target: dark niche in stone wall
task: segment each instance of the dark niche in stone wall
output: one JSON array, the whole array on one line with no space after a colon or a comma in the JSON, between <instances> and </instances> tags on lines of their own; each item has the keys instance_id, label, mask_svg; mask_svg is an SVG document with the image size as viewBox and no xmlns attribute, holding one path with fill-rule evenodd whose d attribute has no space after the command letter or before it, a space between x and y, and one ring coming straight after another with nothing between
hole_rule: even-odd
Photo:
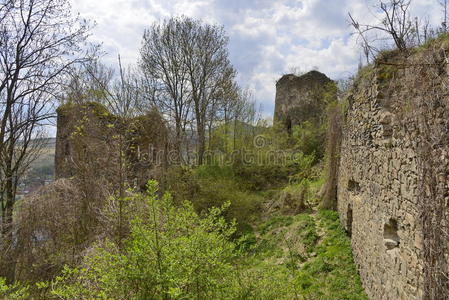
<instances>
[{"instance_id":1,"label":"dark niche in stone wall","mask_svg":"<svg viewBox=\"0 0 449 300\"><path fill-rule=\"evenodd\" d=\"M383 235L384 239L384 243L388 251L392 250L399 247L400 243L400 239L398 233L398 224L396 220L394 219L390 219L387 224L386 222L384 225L384 233Z\"/></svg>"}]
</instances>

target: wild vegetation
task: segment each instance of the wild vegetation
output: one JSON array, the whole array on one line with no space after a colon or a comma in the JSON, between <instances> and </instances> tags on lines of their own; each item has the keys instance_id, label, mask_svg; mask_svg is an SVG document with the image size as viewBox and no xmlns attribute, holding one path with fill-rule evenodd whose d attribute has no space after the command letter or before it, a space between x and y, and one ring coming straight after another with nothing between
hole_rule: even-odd
<instances>
[{"instance_id":1,"label":"wild vegetation","mask_svg":"<svg viewBox=\"0 0 449 300\"><path fill-rule=\"evenodd\" d=\"M10 0L1 2L0 67L4 75L0 80L1 113L0 136L0 189L1 218L0 297L8 299L360 299L366 299L352 256L350 241L340 224L336 211L336 187L342 128L349 103L343 97L344 89L333 83L317 92L326 107L324 115L316 116L310 111L302 111L304 121L288 130L279 124L272 124L259 116L250 90L240 87L236 82L236 72L228 57L228 37L222 27L186 17L175 17L152 24L144 33L137 67L123 67L119 55L117 75L96 57L97 47L87 43L89 24L71 16L66 0ZM19 202L16 194L19 183L26 177L43 147L39 139L42 127L55 115L55 105L60 105L59 114L81 106L93 108L97 118L93 124L88 113L76 120L76 130L69 136L74 140L76 171L72 177L60 179ZM380 84L389 82L397 67L386 63L391 52L380 52L369 33L376 29L390 37L402 56L430 47L432 38L447 39L446 24L434 31L424 25L411 22L408 1L380 1L386 20L379 25L361 25L350 16L353 25L360 37L368 62L380 67ZM150 180L145 188L137 181L131 158L137 153L136 131L155 132L163 146L176 154L146 180L157 177L159 181ZM36 166L35 172L52 176L47 164ZM369 66L359 72L360 76L373 66ZM446 1L443 1L444 13L446 23Z\"/></svg>"}]
</instances>

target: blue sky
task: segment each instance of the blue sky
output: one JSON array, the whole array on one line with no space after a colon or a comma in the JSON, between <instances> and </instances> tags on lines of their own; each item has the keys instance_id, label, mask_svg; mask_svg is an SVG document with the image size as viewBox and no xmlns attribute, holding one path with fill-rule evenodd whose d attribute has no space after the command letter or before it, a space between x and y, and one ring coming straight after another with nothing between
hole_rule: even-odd
<instances>
[{"instance_id":1,"label":"blue sky","mask_svg":"<svg viewBox=\"0 0 449 300\"><path fill-rule=\"evenodd\" d=\"M347 13L351 12L355 17L364 22L375 22L377 15L373 5L377 0L93 0L72 0L73 10L84 17L95 21L97 25L93 31L92 40L103 44L103 48L107 53L103 61L108 64L115 64L119 53L126 64L133 64L137 61L143 30L154 22L175 15L184 15L201 19L205 22L223 24L230 39L230 59L239 73L238 80L241 86L252 89L256 99L262 105L264 115L271 116L274 108L275 82L282 74L289 73L294 67L305 71L315 68L325 73L333 79L343 78L355 72L361 54L348 22ZM437 0L413 0L412 13L419 16L428 15L433 24L440 23L441 15Z\"/></svg>"}]
</instances>

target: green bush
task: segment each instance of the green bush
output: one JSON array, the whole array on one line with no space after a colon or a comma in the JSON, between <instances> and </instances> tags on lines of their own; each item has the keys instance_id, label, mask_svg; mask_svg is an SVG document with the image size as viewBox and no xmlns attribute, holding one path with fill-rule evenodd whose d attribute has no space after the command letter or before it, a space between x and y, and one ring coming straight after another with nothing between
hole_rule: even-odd
<instances>
[{"instance_id":1,"label":"green bush","mask_svg":"<svg viewBox=\"0 0 449 300\"><path fill-rule=\"evenodd\" d=\"M237 229L240 231L244 227L255 220L261 210L261 205L264 199L260 196L256 194L241 190L237 182L233 179L203 179L198 181L200 182L200 190L191 201L193 205L198 212L203 212L213 207L219 207L226 203L230 203L230 206L224 214L227 220L231 221L235 219L237 223Z\"/></svg>"},{"instance_id":2,"label":"green bush","mask_svg":"<svg viewBox=\"0 0 449 300\"><path fill-rule=\"evenodd\" d=\"M175 202L180 203L186 200L192 200L200 190L199 184L195 178L192 169L188 167L184 166L173 166L168 169L164 178L165 178L163 188L165 191L169 191L172 195Z\"/></svg>"},{"instance_id":3,"label":"green bush","mask_svg":"<svg viewBox=\"0 0 449 300\"><path fill-rule=\"evenodd\" d=\"M108 299L183 299L189 298L206 299L222 298L232 290L233 268L231 262L235 254L235 244L228 240L235 231L235 225L224 220L222 214L229 204L221 208L212 208L204 217L200 217L189 203L185 202L179 207L173 205L170 195L166 194L161 198L157 198L157 186L153 181L148 188L148 194L137 198L136 201L146 201L146 209L132 221L131 234L124 249L118 249L115 244L108 242L97 246L84 258L84 267L75 269L66 268L64 274L56 279L53 285L53 295L66 299L91 299L95 298Z\"/></svg>"},{"instance_id":4,"label":"green bush","mask_svg":"<svg viewBox=\"0 0 449 300\"><path fill-rule=\"evenodd\" d=\"M191 202L196 211L200 214L207 211L213 207L220 207L225 203L229 202L231 204L224 214L228 221L237 220L237 230L240 231L257 217L261 209L261 205L264 200L263 196L249 191L245 189L245 185L235 173L231 166L216 166L204 165L194 169L183 167L170 168L165 187L173 195L175 203L181 203L186 200Z\"/></svg>"},{"instance_id":5,"label":"green bush","mask_svg":"<svg viewBox=\"0 0 449 300\"><path fill-rule=\"evenodd\" d=\"M261 191L267 189L279 188L288 182L290 176L294 175L297 169L294 165L290 164L285 165L281 164L268 164L266 165L235 165L234 167L235 173L244 189L252 191Z\"/></svg>"},{"instance_id":6,"label":"green bush","mask_svg":"<svg viewBox=\"0 0 449 300\"><path fill-rule=\"evenodd\" d=\"M293 136L295 143L295 148L306 155L313 155L315 159L314 159L313 163L315 164L324 157L324 149L323 145L325 144L326 129L324 125L319 125L313 124L308 121L306 121L299 125L294 126L293 131Z\"/></svg>"},{"instance_id":7,"label":"green bush","mask_svg":"<svg viewBox=\"0 0 449 300\"><path fill-rule=\"evenodd\" d=\"M5 279L1 277L0 278L0 299L17 300L21 300L30 299L29 287L20 283L17 283L10 285L7 284Z\"/></svg>"}]
</instances>

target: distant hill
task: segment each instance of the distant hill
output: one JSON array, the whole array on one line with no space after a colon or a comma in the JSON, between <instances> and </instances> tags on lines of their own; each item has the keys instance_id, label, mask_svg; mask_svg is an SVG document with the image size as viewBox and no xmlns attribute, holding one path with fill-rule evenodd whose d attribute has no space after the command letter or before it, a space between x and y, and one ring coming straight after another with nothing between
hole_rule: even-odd
<instances>
[{"instance_id":1,"label":"distant hill","mask_svg":"<svg viewBox=\"0 0 449 300\"><path fill-rule=\"evenodd\" d=\"M54 180L54 166L56 138L45 138L34 141L44 142L44 146L38 158L33 162L29 171L25 177L19 185L18 190L18 199L34 191L40 187Z\"/></svg>"}]
</instances>

